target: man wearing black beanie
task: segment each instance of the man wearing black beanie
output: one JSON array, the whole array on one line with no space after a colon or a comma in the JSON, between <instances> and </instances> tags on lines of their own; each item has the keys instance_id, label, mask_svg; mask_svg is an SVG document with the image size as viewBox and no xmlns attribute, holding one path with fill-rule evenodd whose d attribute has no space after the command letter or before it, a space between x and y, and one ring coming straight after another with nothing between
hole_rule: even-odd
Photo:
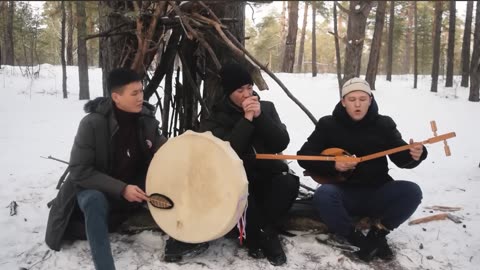
<instances>
[{"instance_id":1,"label":"man wearing black beanie","mask_svg":"<svg viewBox=\"0 0 480 270\"><path fill-rule=\"evenodd\" d=\"M245 68L237 64L226 64L220 72L224 94L223 98L214 106L210 117L202 121L200 127L201 131L211 131L217 137L230 142L231 146L243 161L249 182L249 193L247 214L246 241L249 256L256 258L266 257L272 265L283 265L286 261L286 256L278 236L277 224L290 208L298 194L299 182L298 177L290 173L288 166L285 162L277 160L257 160L251 157L256 153L280 153L287 147L290 139L286 127L280 120L273 103L268 101L261 101L258 95L253 89L253 79Z\"/></svg>"}]
</instances>

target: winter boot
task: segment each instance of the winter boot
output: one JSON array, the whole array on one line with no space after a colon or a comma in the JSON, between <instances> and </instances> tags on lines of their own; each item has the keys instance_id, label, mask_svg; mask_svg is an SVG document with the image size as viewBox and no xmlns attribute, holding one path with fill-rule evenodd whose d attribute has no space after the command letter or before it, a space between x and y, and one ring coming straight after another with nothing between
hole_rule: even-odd
<instances>
[{"instance_id":1,"label":"winter boot","mask_svg":"<svg viewBox=\"0 0 480 270\"><path fill-rule=\"evenodd\" d=\"M287 259L281 243L276 230L267 228L267 229L261 231L260 243L264 253L270 263L275 266L279 266L285 264Z\"/></svg>"},{"instance_id":2,"label":"winter boot","mask_svg":"<svg viewBox=\"0 0 480 270\"><path fill-rule=\"evenodd\" d=\"M167 241L165 248L164 261L169 262L177 262L181 261L183 256L188 255L197 255L205 251L209 246L208 242L195 244L181 242L170 237Z\"/></svg>"},{"instance_id":3,"label":"winter boot","mask_svg":"<svg viewBox=\"0 0 480 270\"><path fill-rule=\"evenodd\" d=\"M360 259L366 262L368 262L372 260L377 254L378 250L378 243L377 239L370 239L368 238L360 231L353 229L350 233L346 238L351 244L360 248L360 250L354 253L360 258Z\"/></svg>"},{"instance_id":4,"label":"winter boot","mask_svg":"<svg viewBox=\"0 0 480 270\"><path fill-rule=\"evenodd\" d=\"M247 237L245 240L245 244L248 250L248 255L253 258L257 259L261 259L265 258L265 255L263 249L261 245L261 235L259 229L256 229L249 232Z\"/></svg>"},{"instance_id":5,"label":"winter boot","mask_svg":"<svg viewBox=\"0 0 480 270\"><path fill-rule=\"evenodd\" d=\"M369 232L367 236L367 238L378 243L378 250L376 256L381 259L386 261L390 261L394 258L394 254L387 241L386 236L389 232L389 231L384 229L380 229L375 226L372 226L372 228Z\"/></svg>"}]
</instances>

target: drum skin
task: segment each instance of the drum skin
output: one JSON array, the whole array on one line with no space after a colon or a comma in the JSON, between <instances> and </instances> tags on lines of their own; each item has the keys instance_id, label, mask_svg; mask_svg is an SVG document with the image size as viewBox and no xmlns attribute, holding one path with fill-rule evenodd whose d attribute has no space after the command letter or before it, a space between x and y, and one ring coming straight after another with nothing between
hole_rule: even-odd
<instances>
[{"instance_id":1,"label":"drum skin","mask_svg":"<svg viewBox=\"0 0 480 270\"><path fill-rule=\"evenodd\" d=\"M175 239L189 243L199 243L213 240L222 237L234 227L245 209L248 195L248 182L242 161L228 143L214 136L209 132L199 133L188 131L181 135L170 139L157 151L150 164L147 175L146 184L146 194L160 193L170 198L174 204L173 209L160 209L149 204L150 211L155 221L164 232Z\"/></svg>"}]
</instances>

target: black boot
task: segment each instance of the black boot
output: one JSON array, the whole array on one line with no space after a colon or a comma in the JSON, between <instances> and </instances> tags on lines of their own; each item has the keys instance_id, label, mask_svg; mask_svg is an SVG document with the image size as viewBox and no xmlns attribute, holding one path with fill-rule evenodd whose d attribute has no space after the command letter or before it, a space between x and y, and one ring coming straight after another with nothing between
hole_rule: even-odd
<instances>
[{"instance_id":1,"label":"black boot","mask_svg":"<svg viewBox=\"0 0 480 270\"><path fill-rule=\"evenodd\" d=\"M258 259L266 258L263 249L261 245L261 238L260 229L255 228L254 230L252 227L251 231L249 231L247 235L247 239L244 240L246 246L248 250L248 255L253 258Z\"/></svg>"},{"instance_id":2,"label":"black boot","mask_svg":"<svg viewBox=\"0 0 480 270\"><path fill-rule=\"evenodd\" d=\"M188 255L197 255L205 251L209 246L208 242L195 244L181 242L170 237L166 243L164 257L165 262L177 262L181 260L183 256Z\"/></svg>"},{"instance_id":3,"label":"black boot","mask_svg":"<svg viewBox=\"0 0 480 270\"><path fill-rule=\"evenodd\" d=\"M394 254L387 241L386 236L389 232L388 230L380 229L374 226L373 226L371 230L369 232L367 236L367 238L371 239L371 241L376 241L378 244L378 250L376 256L381 259L386 261L390 261L394 258Z\"/></svg>"},{"instance_id":4,"label":"black boot","mask_svg":"<svg viewBox=\"0 0 480 270\"><path fill-rule=\"evenodd\" d=\"M260 243L264 253L270 263L275 266L279 266L286 263L287 259L276 230L270 229L261 230L261 235L260 239L261 241Z\"/></svg>"},{"instance_id":5,"label":"black boot","mask_svg":"<svg viewBox=\"0 0 480 270\"><path fill-rule=\"evenodd\" d=\"M347 236L347 239L351 244L360 248L360 250L354 253L360 258L360 259L366 262L368 262L372 260L377 254L378 250L378 241L375 239L370 239L365 236L361 231L353 230L352 230L350 234Z\"/></svg>"},{"instance_id":6,"label":"black boot","mask_svg":"<svg viewBox=\"0 0 480 270\"><path fill-rule=\"evenodd\" d=\"M263 250L258 242L258 240L252 240L250 237L250 239L246 241L246 243L248 251L248 255L253 258L258 259L266 258Z\"/></svg>"}]
</instances>

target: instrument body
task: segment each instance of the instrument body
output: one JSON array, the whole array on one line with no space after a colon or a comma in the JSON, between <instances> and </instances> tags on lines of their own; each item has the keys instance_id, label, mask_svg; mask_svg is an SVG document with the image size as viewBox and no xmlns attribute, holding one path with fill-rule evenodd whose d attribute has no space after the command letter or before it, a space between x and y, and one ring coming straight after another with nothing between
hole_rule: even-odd
<instances>
[{"instance_id":1,"label":"instrument body","mask_svg":"<svg viewBox=\"0 0 480 270\"><path fill-rule=\"evenodd\" d=\"M175 239L189 243L197 243L209 241L222 237L234 227L245 209L248 195L248 180L241 160L227 142L221 140L212 135L211 132L199 133L188 131L182 135L172 138L159 149L152 160L147 174L146 187L146 194L159 193L169 198L173 203L172 209L161 209L149 203L149 209L155 221L163 231Z\"/></svg>"}]
</instances>

